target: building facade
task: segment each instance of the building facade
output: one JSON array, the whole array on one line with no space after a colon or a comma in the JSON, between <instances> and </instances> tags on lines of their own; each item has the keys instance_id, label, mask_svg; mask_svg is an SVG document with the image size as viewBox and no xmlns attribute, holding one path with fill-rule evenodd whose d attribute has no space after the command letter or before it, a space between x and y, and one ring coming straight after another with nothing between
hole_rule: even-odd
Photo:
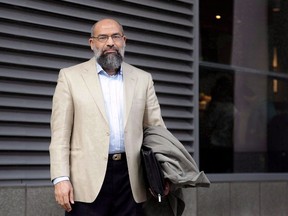
<instances>
[{"instance_id":1,"label":"building facade","mask_svg":"<svg viewBox=\"0 0 288 216\"><path fill-rule=\"evenodd\" d=\"M285 37L287 30L285 12L288 8L287 2L279 0L252 1L246 0L223 0L222 4L206 0L157 1L153 0L138 1L126 0L121 1L107 0L60 0L0 0L0 64L0 216L63 215L63 211L56 205L49 173L50 116L52 97L60 68L67 67L87 60L93 56L88 44L91 26L99 19L106 17L117 18L123 25L128 41L124 61L152 73L164 120L168 128L183 144L193 156L200 168L206 172L212 183L210 188L192 188L184 190L186 203L185 216L200 215L288 215L287 200L287 162L286 164L287 133L278 131L287 128L284 117L288 110L287 105L288 71L286 59L287 53ZM225 103L223 108L209 113L216 98ZM219 125L220 134L209 130Z\"/></svg>"}]
</instances>

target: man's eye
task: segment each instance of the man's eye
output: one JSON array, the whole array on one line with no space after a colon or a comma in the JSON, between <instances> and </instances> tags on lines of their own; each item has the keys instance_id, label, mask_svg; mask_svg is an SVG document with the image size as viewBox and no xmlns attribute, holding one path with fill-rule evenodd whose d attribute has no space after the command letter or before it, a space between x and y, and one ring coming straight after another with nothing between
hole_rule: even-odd
<instances>
[{"instance_id":1,"label":"man's eye","mask_svg":"<svg viewBox=\"0 0 288 216\"><path fill-rule=\"evenodd\" d=\"M98 39L101 40L106 40L107 38L107 36L98 36Z\"/></svg>"},{"instance_id":2,"label":"man's eye","mask_svg":"<svg viewBox=\"0 0 288 216\"><path fill-rule=\"evenodd\" d=\"M117 39L121 38L121 35L113 35L112 37L115 39Z\"/></svg>"}]
</instances>

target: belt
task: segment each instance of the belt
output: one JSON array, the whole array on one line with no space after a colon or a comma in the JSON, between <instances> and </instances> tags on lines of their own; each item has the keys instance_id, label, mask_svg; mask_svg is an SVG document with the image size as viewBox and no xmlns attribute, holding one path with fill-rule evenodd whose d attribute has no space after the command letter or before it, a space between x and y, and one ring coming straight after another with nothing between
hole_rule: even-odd
<instances>
[{"instance_id":1,"label":"belt","mask_svg":"<svg viewBox=\"0 0 288 216\"><path fill-rule=\"evenodd\" d=\"M126 154L124 153L116 153L114 154L109 154L109 160L114 160L115 161L122 160L126 159Z\"/></svg>"}]
</instances>

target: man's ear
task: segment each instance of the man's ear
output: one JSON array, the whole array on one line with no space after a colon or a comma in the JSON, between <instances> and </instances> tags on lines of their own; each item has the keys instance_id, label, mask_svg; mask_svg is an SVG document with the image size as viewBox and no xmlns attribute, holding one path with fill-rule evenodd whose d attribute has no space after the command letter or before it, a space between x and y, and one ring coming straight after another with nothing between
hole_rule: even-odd
<instances>
[{"instance_id":1,"label":"man's ear","mask_svg":"<svg viewBox=\"0 0 288 216\"><path fill-rule=\"evenodd\" d=\"M88 41L91 49L93 52L94 42L93 44L93 39L91 38L90 37Z\"/></svg>"},{"instance_id":2,"label":"man's ear","mask_svg":"<svg viewBox=\"0 0 288 216\"><path fill-rule=\"evenodd\" d=\"M124 35L123 38L124 42L124 46L126 46L127 37Z\"/></svg>"}]
</instances>

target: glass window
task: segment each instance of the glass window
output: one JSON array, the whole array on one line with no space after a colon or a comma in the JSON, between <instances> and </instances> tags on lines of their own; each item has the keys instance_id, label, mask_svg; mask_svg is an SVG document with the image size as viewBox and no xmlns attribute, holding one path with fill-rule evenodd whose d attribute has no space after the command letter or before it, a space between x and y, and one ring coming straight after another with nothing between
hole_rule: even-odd
<instances>
[{"instance_id":1,"label":"glass window","mask_svg":"<svg viewBox=\"0 0 288 216\"><path fill-rule=\"evenodd\" d=\"M205 61L219 63L250 68L261 70L267 70L288 73L288 63L287 59L288 53L288 1L280 0L223 0L219 1L201 0L200 3L200 60Z\"/></svg>"},{"instance_id":2,"label":"glass window","mask_svg":"<svg viewBox=\"0 0 288 216\"><path fill-rule=\"evenodd\" d=\"M288 1L275 0L271 1L245 0L224 0L215 2L206 0L200 0L200 57L201 61L199 70L200 114L199 120L200 130L200 168L208 173L281 172L288 172L288 64L287 58L288 56L288 19L285 15L288 11Z\"/></svg>"}]
</instances>

